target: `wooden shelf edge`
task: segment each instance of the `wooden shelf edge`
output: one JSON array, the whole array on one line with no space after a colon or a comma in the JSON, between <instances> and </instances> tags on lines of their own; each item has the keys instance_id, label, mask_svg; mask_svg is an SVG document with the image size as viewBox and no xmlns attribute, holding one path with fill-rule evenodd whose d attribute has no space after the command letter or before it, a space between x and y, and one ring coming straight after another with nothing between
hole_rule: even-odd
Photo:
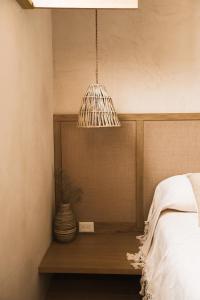
<instances>
[{"instance_id":1,"label":"wooden shelf edge","mask_svg":"<svg viewBox=\"0 0 200 300\"><path fill-rule=\"evenodd\" d=\"M118 233L112 234L104 233L98 234L79 234L77 238L72 242L68 244L61 244L54 241L48 249L39 267L39 273L42 274L62 273L69 274L93 274L126 275L141 275L141 271L131 267L130 262L126 260L126 252L137 252L139 243L136 239L137 233L130 232L128 233Z\"/></svg>"},{"instance_id":2,"label":"wooden shelf edge","mask_svg":"<svg viewBox=\"0 0 200 300\"><path fill-rule=\"evenodd\" d=\"M108 270L102 269L104 270L98 269L86 268L80 269L82 268L77 269L71 268L68 269L60 267L55 267L51 266L53 267L39 267L39 273L42 274L89 274L113 275L141 275L141 270L130 269L128 272L128 270L121 269L115 270L117 269L106 269Z\"/></svg>"}]
</instances>

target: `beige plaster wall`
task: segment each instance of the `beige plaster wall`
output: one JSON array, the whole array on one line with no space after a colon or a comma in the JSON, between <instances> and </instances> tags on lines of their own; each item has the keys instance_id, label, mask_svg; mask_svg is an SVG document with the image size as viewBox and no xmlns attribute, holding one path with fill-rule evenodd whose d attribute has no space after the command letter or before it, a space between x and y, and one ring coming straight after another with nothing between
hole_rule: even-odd
<instances>
[{"instance_id":1,"label":"beige plaster wall","mask_svg":"<svg viewBox=\"0 0 200 300\"><path fill-rule=\"evenodd\" d=\"M139 0L139 10L111 11L99 11L100 69L100 81L105 84L113 98L118 111L123 113L130 112L200 112L200 109L200 1L196 0ZM54 11L53 16L53 35L55 78L55 113L75 113L79 110L81 99L89 83L94 82L95 78L95 39L94 10L75 11Z\"/></svg>"},{"instance_id":2,"label":"beige plaster wall","mask_svg":"<svg viewBox=\"0 0 200 300\"><path fill-rule=\"evenodd\" d=\"M26 11L21 9L15 0L1 0L0 9L0 102L1 106L0 113L0 209L0 300L35 300L42 299L46 284L43 278L38 277L38 265L50 242L51 230L52 200L53 147L52 134L52 113L53 109L52 98L52 50L51 27L51 17L50 12L42 11Z\"/></svg>"}]
</instances>

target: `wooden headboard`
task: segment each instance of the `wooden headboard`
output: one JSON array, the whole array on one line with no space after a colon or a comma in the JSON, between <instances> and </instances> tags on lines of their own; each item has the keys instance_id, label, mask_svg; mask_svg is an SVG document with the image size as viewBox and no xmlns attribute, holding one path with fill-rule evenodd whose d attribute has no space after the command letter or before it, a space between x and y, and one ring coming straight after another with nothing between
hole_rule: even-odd
<instances>
[{"instance_id":1,"label":"wooden headboard","mask_svg":"<svg viewBox=\"0 0 200 300\"><path fill-rule=\"evenodd\" d=\"M74 184L81 187L83 191L83 200L74 207L78 220L83 221L95 221L96 231L122 231L139 230L143 228L143 223L147 216L155 188L159 181L167 177L188 172L200 172L200 113L192 113L188 114L128 114L120 115L122 128L90 129L80 129L76 127L77 115L54 115L55 169L63 168ZM61 194L56 186L56 204L59 205Z\"/></svg>"}]
</instances>

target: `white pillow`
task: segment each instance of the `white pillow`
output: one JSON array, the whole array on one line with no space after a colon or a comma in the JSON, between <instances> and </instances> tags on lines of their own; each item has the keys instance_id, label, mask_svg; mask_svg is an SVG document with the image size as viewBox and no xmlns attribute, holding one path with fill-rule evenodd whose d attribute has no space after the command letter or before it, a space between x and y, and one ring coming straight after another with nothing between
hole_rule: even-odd
<instances>
[{"instance_id":1,"label":"white pillow","mask_svg":"<svg viewBox=\"0 0 200 300\"><path fill-rule=\"evenodd\" d=\"M154 209L156 204L161 205L164 207L166 203L166 209L172 209L181 211L196 212L197 212L197 205L193 190L191 183L186 174L183 175L179 175L168 178L160 182L157 186L154 197L155 197L154 207Z\"/></svg>"}]
</instances>

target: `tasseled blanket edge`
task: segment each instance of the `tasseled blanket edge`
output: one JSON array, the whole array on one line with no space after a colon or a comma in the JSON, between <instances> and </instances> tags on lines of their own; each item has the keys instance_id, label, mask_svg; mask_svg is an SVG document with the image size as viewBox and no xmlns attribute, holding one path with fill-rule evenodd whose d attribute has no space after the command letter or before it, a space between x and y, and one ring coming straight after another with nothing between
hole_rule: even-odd
<instances>
[{"instance_id":1,"label":"tasseled blanket edge","mask_svg":"<svg viewBox=\"0 0 200 300\"><path fill-rule=\"evenodd\" d=\"M149 222L147 221L145 222L144 235L139 236L135 237L140 241L139 251L136 253L135 254L127 253L127 259L128 261L132 261L131 266L135 269L142 269L141 285L141 289L140 294L143 298L143 300L152 300L151 286L147 278L145 270L145 257L142 251L142 247L147 238L149 230Z\"/></svg>"}]
</instances>

